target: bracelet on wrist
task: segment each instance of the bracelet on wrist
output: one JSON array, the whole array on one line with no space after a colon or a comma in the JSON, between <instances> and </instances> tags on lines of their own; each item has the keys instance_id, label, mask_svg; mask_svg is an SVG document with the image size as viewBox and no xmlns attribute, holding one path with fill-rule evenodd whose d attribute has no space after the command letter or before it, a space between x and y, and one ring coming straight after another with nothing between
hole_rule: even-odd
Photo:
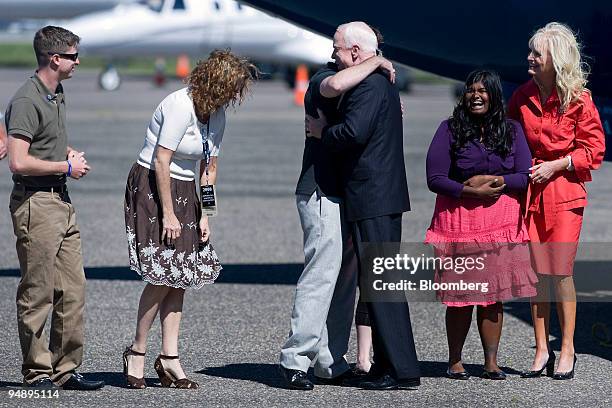
<instances>
[{"instance_id":1,"label":"bracelet on wrist","mask_svg":"<svg viewBox=\"0 0 612 408\"><path fill-rule=\"evenodd\" d=\"M68 168L67 174L66 172L67 177L71 177L72 170L72 166L70 160L67 160Z\"/></svg>"}]
</instances>

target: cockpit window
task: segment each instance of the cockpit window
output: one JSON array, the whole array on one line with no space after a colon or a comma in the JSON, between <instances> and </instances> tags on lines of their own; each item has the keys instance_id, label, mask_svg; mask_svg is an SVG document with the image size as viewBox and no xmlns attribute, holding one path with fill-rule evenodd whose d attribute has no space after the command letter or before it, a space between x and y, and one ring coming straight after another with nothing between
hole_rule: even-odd
<instances>
[{"instance_id":1,"label":"cockpit window","mask_svg":"<svg viewBox=\"0 0 612 408\"><path fill-rule=\"evenodd\" d=\"M221 8L220 3L218 1L214 1L214 6L216 10L220 10Z\"/></svg>"},{"instance_id":2,"label":"cockpit window","mask_svg":"<svg viewBox=\"0 0 612 408\"><path fill-rule=\"evenodd\" d=\"M162 9L164 4L164 0L139 0L138 3L146 6L151 10L159 13Z\"/></svg>"},{"instance_id":3,"label":"cockpit window","mask_svg":"<svg viewBox=\"0 0 612 408\"><path fill-rule=\"evenodd\" d=\"M185 7L184 0L175 0L175 3L173 7L174 10L185 10Z\"/></svg>"}]
</instances>

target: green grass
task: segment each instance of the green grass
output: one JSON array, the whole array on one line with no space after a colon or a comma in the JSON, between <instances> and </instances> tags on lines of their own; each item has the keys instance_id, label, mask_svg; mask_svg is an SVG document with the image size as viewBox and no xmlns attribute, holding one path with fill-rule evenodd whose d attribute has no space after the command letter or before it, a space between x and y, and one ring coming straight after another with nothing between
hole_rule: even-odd
<instances>
[{"instance_id":1,"label":"green grass","mask_svg":"<svg viewBox=\"0 0 612 408\"><path fill-rule=\"evenodd\" d=\"M36 64L31 43L13 43L11 44L0 44L0 67L10 67L17 68L36 69ZM113 61L113 64L120 70L122 74L135 75L153 75L155 71L155 58L147 58L139 57L137 58L129 58ZM450 83L453 81L421 70L410 68L414 82L417 83ZM104 58L84 55L80 59L80 68L100 70L105 66L107 62ZM175 74L176 58L166 58L165 72L167 76L171 76ZM194 59L191 64L195 64Z\"/></svg>"},{"instance_id":2,"label":"green grass","mask_svg":"<svg viewBox=\"0 0 612 408\"><path fill-rule=\"evenodd\" d=\"M448 84L456 82L455 80L449 78L443 77L424 71L414 68L410 68L411 72L413 76L413 81L416 83L420 83L443 84Z\"/></svg>"},{"instance_id":3,"label":"green grass","mask_svg":"<svg viewBox=\"0 0 612 408\"><path fill-rule=\"evenodd\" d=\"M36 63L32 45L28 43L15 43L11 44L0 44L0 67L6 67L36 69ZM152 75L155 70L154 66L155 58L142 58L130 58L114 61L115 65L120 68L122 73L140 75ZM105 66L107 62L104 58L85 55L80 58L80 68L91 69L101 69ZM168 58L166 61L166 74L173 75L176 63L176 59Z\"/></svg>"}]
</instances>

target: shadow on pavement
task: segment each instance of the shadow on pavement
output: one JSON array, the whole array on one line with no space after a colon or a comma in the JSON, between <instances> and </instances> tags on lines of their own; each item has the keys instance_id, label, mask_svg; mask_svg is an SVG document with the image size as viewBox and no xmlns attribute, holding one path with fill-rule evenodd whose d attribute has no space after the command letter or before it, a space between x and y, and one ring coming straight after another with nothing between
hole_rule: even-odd
<instances>
[{"instance_id":1,"label":"shadow on pavement","mask_svg":"<svg viewBox=\"0 0 612 408\"><path fill-rule=\"evenodd\" d=\"M209 367L196 372L211 376L232 379L257 382L275 388L286 388L284 383L278 371L278 365L274 364L242 363L238 363L217 367ZM448 366L446 362L432 361L420 361L421 377L444 377ZM465 364L464 366L468 372L474 376L479 376L483 370L483 365L473 364ZM499 367L508 374L513 375L517 375L521 372L509 367L504 366ZM312 369L309 372L309 377L314 380Z\"/></svg>"},{"instance_id":2,"label":"shadow on pavement","mask_svg":"<svg viewBox=\"0 0 612 408\"><path fill-rule=\"evenodd\" d=\"M126 388L126 381L124 376L122 372L82 372L83 377L88 380L92 380L96 381L103 380L107 386L121 388ZM157 386L161 387L159 379L156 377L146 377L145 379L147 386Z\"/></svg>"},{"instance_id":3,"label":"shadow on pavement","mask_svg":"<svg viewBox=\"0 0 612 408\"><path fill-rule=\"evenodd\" d=\"M439 378L446 377L446 372L449 364L445 361L419 361L419 365L421 370L421 377ZM483 371L484 359L482 364L463 364L463 365L467 372L474 376L479 376ZM513 375L517 375L521 372L511 367L504 366L499 366L506 374Z\"/></svg>"},{"instance_id":4,"label":"shadow on pavement","mask_svg":"<svg viewBox=\"0 0 612 408\"><path fill-rule=\"evenodd\" d=\"M588 354L612 361L612 303L594 302L581 302L577 304L577 314L575 334L575 349L577 354ZM529 302L511 302L504 305L505 312L509 313L530 325L532 324ZM556 338L550 343L553 350L557 352L561 349L561 337L560 326L554 305L551 309L550 334Z\"/></svg>"},{"instance_id":5,"label":"shadow on pavement","mask_svg":"<svg viewBox=\"0 0 612 408\"><path fill-rule=\"evenodd\" d=\"M291 263L287 264L230 264L224 265L217 283L256 284L295 285L303 269L303 264ZM90 267L85 269L86 279L119 280L140 280L139 275L127 267ZM18 269L0 269L0 277L19 277L20 273Z\"/></svg>"},{"instance_id":6,"label":"shadow on pavement","mask_svg":"<svg viewBox=\"0 0 612 408\"><path fill-rule=\"evenodd\" d=\"M281 378L278 369L278 365L274 364L250 363L239 363L216 367L208 367L196 372L206 375L216 377L257 382L275 388L285 388L284 383Z\"/></svg>"},{"instance_id":7,"label":"shadow on pavement","mask_svg":"<svg viewBox=\"0 0 612 408\"><path fill-rule=\"evenodd\" d=\"M23 383L14 382L8 381L0 381L0 390L1 388L10 387L22 387Z\"/></svg>"}]
</instances>

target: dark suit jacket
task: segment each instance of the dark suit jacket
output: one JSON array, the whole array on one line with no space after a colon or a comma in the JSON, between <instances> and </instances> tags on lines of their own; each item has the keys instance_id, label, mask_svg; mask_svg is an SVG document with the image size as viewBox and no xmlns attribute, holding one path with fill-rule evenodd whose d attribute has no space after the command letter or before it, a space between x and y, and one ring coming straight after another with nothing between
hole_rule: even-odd
<instances>
[{"instance_id":1,"label":"dark suit jacket","mask_svg":"<svg viewBox=\"0 0 612 408\"><path fill-rule=\"evenodd\" d=\"M410 209L403 151L403 133L401 109L398 91L381 72L374 72L357 86L345 94L339 106L342 120L339 124L327 126L322 131L322 141L328 148L342 153L344 165L343 174L347 221L352 221L405 212Z\"/></svg>"},{"instance_id":2,"label":"dark suit jacket","mask_svg":"<svg viewBox=\"0 0 612 408\"><path fill-rule=\"evenodd\" d=\"M343 187L341 181L341 161L338 153L325 149L320 140L306 136L302 163L302 167L296 188L296 193L311 196L318 186L325 196L339 197L343 195ZM325 98L320 93L320 86L324 79L336 73L337 69L335 64L330 63L325 67L316 72L311 79L304 99L305 111L309 116L318 117L317 109L321 110L327 118L328 123L339 123L337 108L339 97L331 98Z\"/></svg>"}]
</instances>

